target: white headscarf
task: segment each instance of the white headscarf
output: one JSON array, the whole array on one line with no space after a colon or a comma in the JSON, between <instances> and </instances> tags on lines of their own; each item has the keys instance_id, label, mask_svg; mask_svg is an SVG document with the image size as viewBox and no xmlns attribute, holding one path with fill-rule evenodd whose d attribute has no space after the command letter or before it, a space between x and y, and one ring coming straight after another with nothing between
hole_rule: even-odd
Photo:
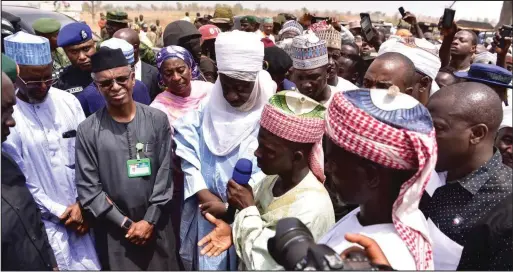
<instances>
[{"instance_id":1,"label":"white headscarf","mask_svg":"<svg viewBox=\"0 0 513 272\"><path fill-rule=\"evenodd\" d=\"M207 146L212 153L217 156L226 156L231 152L257 128L264 105L275 92L277 87L270 74L262 69L264 50L263 43L252 33L233 31L219 34L215 42L217 62L219 72L233 78L248 81L254 81L255 85L247 102L238 108L232 107L224 97L220 79L218 78L211 92L211 97L205 108L203 120L201 129Z\"/></svg>"},{"instance_id":2,"label":"white headscarf","mask_svg":"<svg viewBox=\"0 0 513 272\"><path fill-rule=\"evenodd\" d=\"M419 39L417 38L406 40L398 36L391 36L390 39L383 43L380 47L378 54L378 56L388 52L394 52L402 54L410 59L414 64L416 69L428 76L432 79L431 90L430 96L439 90L439 86L436 84L435 79L441 66L441 61L438 55L438 50L436 46L424 39Z\"/></svg>"}]
</instances>

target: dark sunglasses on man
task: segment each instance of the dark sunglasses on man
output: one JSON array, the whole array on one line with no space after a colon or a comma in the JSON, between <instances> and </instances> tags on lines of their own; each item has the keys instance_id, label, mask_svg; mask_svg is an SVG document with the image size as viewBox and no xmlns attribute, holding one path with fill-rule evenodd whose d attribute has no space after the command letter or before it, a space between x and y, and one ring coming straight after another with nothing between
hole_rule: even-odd
<instances>
[{"instance_id":1,"label":"dark sunglasses on man","mask_svg":"<svg viewBox=\"0 0 513 272\"><path fill-rule=\"evenodd\" d=\"M109 79L101 81L94 81L102 88L110 88L114 85L113 84L115 80L116 84L121 85L123 86L127 84L129 79L133 72L131 72L126 76L120 76L113 79Z\"/></svg>"}]
</instances>

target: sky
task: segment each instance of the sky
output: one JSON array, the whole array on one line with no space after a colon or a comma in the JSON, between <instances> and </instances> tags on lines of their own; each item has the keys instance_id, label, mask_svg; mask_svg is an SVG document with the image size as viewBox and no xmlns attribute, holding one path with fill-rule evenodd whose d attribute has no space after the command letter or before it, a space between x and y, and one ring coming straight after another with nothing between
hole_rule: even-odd
<instances>
[{"instance_id":1,"label":"sky","mask_svg":"<svg viewBox=\"0 0 513 272\"><path fill-rule=\"evenodd\" d=\"M380 11L392 15L398 12L398 8L402 6L407 10L415 14L434 17L441 17L445 8L451 5L454 1L354 1L296 1L292 2L284 1L238 1L246 8L254 8L259 4L263 7L267 7L273 9L293 10L305 7L309 10L316 10L320 11L329 10L335 10L342 12L349 10L354 13L371 11ZM478 17L498 21L502 5L502 1L457 1L452 8L456 10L455 19L468 19L473 20ZM124 5L122 6L130 5L134 6L138 4L149 7L152 4L158 6L162 3L169 5L175 4L178 1L102 1L103 4ZM233 5L236 1L180 1L181 3L186 4L195 2L205 6L215 6L216 3ZM18 5L21 3L39 2L37 1L2 1L2 5Z\"/></svg>"}]
</instances>

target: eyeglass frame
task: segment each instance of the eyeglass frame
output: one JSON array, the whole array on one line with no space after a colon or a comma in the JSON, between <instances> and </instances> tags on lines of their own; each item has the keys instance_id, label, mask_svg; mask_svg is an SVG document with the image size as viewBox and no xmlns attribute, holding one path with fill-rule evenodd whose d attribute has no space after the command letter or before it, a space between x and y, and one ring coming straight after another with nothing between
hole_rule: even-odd
<instances>
[{"instance_id":1,"label":"eyeglass frame","mask_svg":"<svg viewBox=\"0 0 513 272\"><path fill-rule=\"evenodd\" d=\"M45 83L45 85L53 86L57 81L59 79L55 77L50 78L52 79L37 81L27 81L23 80L18 74L17 78L21 80L21 81L25 86L29 86L29 84L33 84L36 85L41 86L42 83ZM52 83L50 84L47 83L50 81L52 81Z\"/></svg>"},{"instance_id":2,"label":"eyeglass frame","mask_svg":"<svg viewBox=\"0 0 513 272\"><path fill-rule=\"evenodd\" d=\"M108 86L102 86L102 82L100 82L95 79L93 79L95 83L98 87L99 88L109 89L113 87L114 83L113 85L114 81L115 81L117 85L124 86L128 83L128 81L132 75L134 73L135 73L133 69L131 69L129 74L126 77L127 79L122 82L118 81L117 79L121 77L125 77L126 76L119 76L119 77L103 81L108 81L110 82Z\"/></svg>"}]
</instances>

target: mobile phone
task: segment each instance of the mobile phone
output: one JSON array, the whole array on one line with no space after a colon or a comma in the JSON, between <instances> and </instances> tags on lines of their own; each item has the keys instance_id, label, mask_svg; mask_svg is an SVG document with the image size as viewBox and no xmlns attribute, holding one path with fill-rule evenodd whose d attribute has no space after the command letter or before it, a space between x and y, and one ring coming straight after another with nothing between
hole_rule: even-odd
<instances>
[{"instance_id":1,"label":"mobile phone","mask_svg":"<svg viewBox=\"0 0 513 272\"><path fill-rule=\"evenodd\" d=\"M405 12L404 8L402 7L400 7L399 10L400 13L402 18L406 15Z\"/></svg>"},{"instance_id":2,"label":"mobile phone","mask_svg":"<svg viewBox=\"0 0 513 272\"><path fill-rule=\"evenodd\" d=\"M362 34L365 38L367 42L371 41L372 40L374 36L374 32L373 32L371 19L369 14L367 13L360 13L361 20L360 23L362 30Z\"/></svg>"},{"instance_id":3,"label":"mobile phone","mask_svg":"<svg viewBox=\"0 0 513 272\"><path fill-rule=\"evenodd\" d=\"M504 25L500 28L499 33L501 37L500 41L500 47L503 48L504 46L505 38L507 37L511 37L512 35L513 29L511 25Z\"/></svg>"},{"instance_id":4,"label":"mobile phone","mask_svg":"<svg viewBox=\"0 0 513 272\"><path fill-rule=\"evenodd\" d=\"M503 25L500 30L500 36L503 38L512 36L513 28L511 25Z\"/></svg>"},{"instance_id":5,"label":"mobile phone","mask_svg":"<svg viewBox=\"0 0 513 272\"><path fill-rule=\"evenodd\" d=\"M449 29L452 27L454 19L455 14L455 10L447 8L445 8L442 23L442 28Z\"/></svg>"}]
</instances>

